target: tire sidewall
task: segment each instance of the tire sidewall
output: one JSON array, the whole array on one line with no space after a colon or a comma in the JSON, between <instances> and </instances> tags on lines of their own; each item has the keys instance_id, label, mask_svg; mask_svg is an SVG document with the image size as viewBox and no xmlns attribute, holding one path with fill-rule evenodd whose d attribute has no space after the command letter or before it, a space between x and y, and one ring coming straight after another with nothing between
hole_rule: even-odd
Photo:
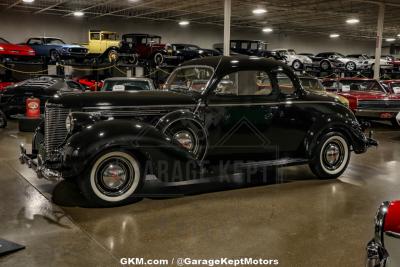
<instances>
[{"instance_id":1,"label":"tire sidewall","mask_svg":"<svg viewBox=\"0 0 400 267\"><path fill-rule=\"evenodd\" d=\"M88 201L97 206L109 207L122 205L129 203L135 199L135 194L139 192L143 186L144 182L144 177L142 164L140 162L133 154L127 151L114 149L115 150L108 150L101 153L95 157L87 169L83 178L78 181L78 183L82 192ZM120 196L116 197L108 196L104 194L100 191L96 185L95 179L96 169L102 162L112 156L120 156L126 158L130 162L135 173L133 178L134 180L132 184L128 190Z\"/></svg>"},{"instance_id":2,"label":"tire sidewall","mask_svg":"<svg viewBox=\"0 0 400 267\"><path fill-rule=\"evenodd\" d=\"M337 178L343 174L347 167L349 163L351 156L350 147L347 138L343 134L336 132L332 132L323 136L316 148L315 153L313 159L310 164L310 168L317 177L321 179L332 179ZM338 168L334 170L330 170L324 165L323 160L324 154L324 149L330 142L335 140L340 142L343 147L343 152L345 153L342 164Z\"/></svg>"}]
</instances>

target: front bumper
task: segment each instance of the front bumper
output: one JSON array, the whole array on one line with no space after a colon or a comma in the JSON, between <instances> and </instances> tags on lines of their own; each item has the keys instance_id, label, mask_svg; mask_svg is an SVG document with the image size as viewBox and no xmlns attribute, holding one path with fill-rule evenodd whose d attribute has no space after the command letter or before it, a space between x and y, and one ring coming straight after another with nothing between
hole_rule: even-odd
<instances>
[{"instance_id":1,"label":"front bumper","mask_svg":"<svg viewBox=\"0 0 400 267\"><path fill-rule=\"evenodd\" d=\"M33 169L36 173L39 179L40 178L44 178L48 180L55 181L59 181L62 177L61 173L57 171L48 168L44 165L40 155L36 154L28 154L26 148L22 143L20 146L20 155L19 159L21 163L22 164L26 164L28 167Z\"/></svg>"}]
</instances>

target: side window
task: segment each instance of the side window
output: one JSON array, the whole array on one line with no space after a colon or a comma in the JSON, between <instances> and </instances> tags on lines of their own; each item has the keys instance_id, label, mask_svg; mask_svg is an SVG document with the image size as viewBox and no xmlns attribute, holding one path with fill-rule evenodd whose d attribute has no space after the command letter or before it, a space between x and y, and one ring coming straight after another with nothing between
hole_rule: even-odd
<instances>
[{"instance_id":1,"label":"side window","mask_svg":"<svg viewBox=\"0 0 400 267\"><path fill-rule=\"evenodd\" d=\"M221 80L217 86L216 94L221 95L230 95L245 96L260 95L266 96L272 94L272 88L269 75L265 72L259 71L242 71L233 73L226 76Z\"/></svg>"},{"instance_id":2,"label":"side window","mask_svg":"<svg viewBox=\"0 0 400 267\"><path fill-rule=\"evenodd\" d=\"M37 38L33 39L29 39L28 44L33 45L41 45L42 43L41 39L35 39Z\"/></svg>"},{"instance_id":3,"label":"side window","mask_svg":"<svg viewBox=\"0 0 400 267\"><path fill-rule=\"evenodd\" d=\"M242 44L241 42L241 49L246 49L247 51L249 44L247 42L243 42Z\"/></svg>"},{"instance_id":4,"label":"side window","mask_svg":"<svg viewBox=\"0 0 400 267\"><path fill-rule=\"evenodd\" d=\"M293 83L290 77L288 77L285 73L281 72L282 73L278 73L277 76L278 86L281 94L288 95L292 95L296 92L296 88Z\"/></svg>"},{"instance_id":5,"label":"side window","mask_svg":"<svg viewBox=\"0 0 400 267\"><path fill-rule=\"evenodd\" d=\"M90 36L91 40L100 40L100 34L98 33L92 33L90 34L91 38Z\"/></svg>"}]
</instances>

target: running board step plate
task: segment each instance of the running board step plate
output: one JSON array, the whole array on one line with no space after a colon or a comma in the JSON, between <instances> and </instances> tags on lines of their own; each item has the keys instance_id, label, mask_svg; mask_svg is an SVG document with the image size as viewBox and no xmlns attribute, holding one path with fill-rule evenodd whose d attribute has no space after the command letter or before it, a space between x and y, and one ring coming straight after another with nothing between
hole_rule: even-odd
<instances>
[{"instance_id":1,"label":"running board step plate","mask_svg":"<svg viewBox=\"0 0 400 267\"><path fill-rule=\"evenodd\" d=\"M237 166L240 168L248 168L261 167L280 166L285 166L296 165L305 164L309 162L309 160L304 158L283 158L281 159L265 161L257 161L251 162L241 163Z\"/></svg>"}]
</instances>

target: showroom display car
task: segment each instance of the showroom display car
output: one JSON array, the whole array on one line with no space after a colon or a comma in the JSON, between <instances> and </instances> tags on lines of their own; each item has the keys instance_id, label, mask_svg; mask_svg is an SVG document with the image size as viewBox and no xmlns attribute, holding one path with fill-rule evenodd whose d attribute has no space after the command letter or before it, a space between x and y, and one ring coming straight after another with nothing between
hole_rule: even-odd
<instances>
[{"instance_id":1,"label":"showroom display car","mask_svg":"<svg viewBox=\"0 0 400 267\"><path fill-rule=\"evenodd\" d=\"M36 55L34 50L30 46L26 45L13 44L2 38L0 38L0 63L6 60L16 61L21 60L28 60L26 61L33 59Z\"/></svg>"},{"instance_id":2,"label":"showroom display car","mask_svg":"<svg viewBox=\"0 0 400 267\"><path fill-rule=\"evenodd\" d=\"M218 56L222 54L217 50L200 48L199 46L191 44L181 44L173 43L172 46L173 50L177 52L175 53L180 56L182 61L185 61L197 58L212 56Z\"/></svg>"},{"instance_id":3,"label":"showroom display car","mask_svg":"<svg viewBox=\"0 0 400 267\"><path fill-rule=\"evenodd\" d=\"M283 62L286 62L286 58L277 51L273 51L267 50L267 43L263 41L259 40L230 40L230 54L233 55L239 54L242 55L255 56L273 59ZM218 44L214 44L214 48L222 54L223 52L223 44L222 43Z\"/></svg>"},{"instance_id":4,"label":"showroom display car","mask_svg":"<svg viewBox=\"0 0 400 267\"><path fill-rule=\"evenodd\" d=\"M13 82L0 82L0 93L7 87L14 84Z\"/></svg>"},{"instance_id":5,"label":"showroom display car","mask_svg":"<svg viewBox=\"0 0 400 267\"><path fill-rule=\"evenodd\" d=\"M75 81L58 77L42 76L42 77L30 79L14 84L5 88L0 94L0 108L8 117L13 115L24 114L26 110L26 99L32 97L38 98L40 101L40 108L43 113L46 101L51 98L56 94L60 92L81 92L85 90L84 86L81 85Z\"/></svg>"},{"instance_id":6,"label":"showroom display car","mask_svg":"<svg viewBox=\"0 0 400 267\"><path fill-rule=\"evenodd\" d=\"M188 61L173 71L164 85L165 90L153 90L124 92L65 94L49 99L46 107L44 124L39 127L34 136L32 154L27 154L25 147L21 146L21 162L33 167L40 177L50 178L76 179L82 193L91 202L97 205L108 206L124 204L140 196L140 190L148 173L165 182L173 182L231 174L239 171L247 173L262 167L308 164L315 175L322 179L338 178L345 170L349 162L351 151L364 154L370 145L377 145L376 141L365 136L353 113L333 98L315 94L305 91L290 67L276 61L256 57L234 56L230 57L210 57ZM278 76L288 76L284 83L279 82Z\"/></svg>"},{"instance_id":7,"label":"showroom display car","mask_svg":"<svg viewBox=\"0 0 400 267\"><path fill-rule=\"evenodd\" d=\"M102 92L128 91L140 91L155 90L155 88L153 80L148 78L143 78L137 77L133 78L115 77L113 78L108 78L104 80L104 83L101 89Z\"/></svg>"},{"instance_id":8,"label":"showroom display car","mask_svg":"<svg viewBox=\"0 0 400 267\"><path fill-rule=\"evenodd\" d=\"M56 62L62 59L72 59L83 60L88 53L88 49L82 46L74 44L66 44L63 40L59 38L49 37L32 37L27 40L26 45L30 46L34 50L37 57L42 57L46 59L50 59L51 61Z\"/></svg>"},{"instance_id":9,"label":"showroom display car","mask_svg":"<svg viewBox=\"0 0 400 267\"><path fill-rule=\"evenodd\" d=\"M381 204L375 218L375 227L374 238L367 244L367 258L366 267L394 267L400 266L400 256L399 252L400 246L400 200L397 201L385 202Z\"/></svg>"},{"instance_id":10,"label":"showroom display car","mask_svg":"<svg viewBox=\"0 0 400 267\"><path fill-rule=\"evenodd\" d=\"M130 64L136 64L138 55L137 55L132 47L126 46L123 45L123 39L122 42L119 38L119 34L115 32L109 31L93 30L89 30L88 37L88 43L83 44L88 50L88 57L93 59L99 59L104 62L115 63L119 61Z\"/></svg>"},{"instance_id":11,"label":"showroom display car","mask_svg":"<svg viewBox=\"0 0 400 267\"><path fill-rule=\"evenodd\" d=\"M375 69L374 68L375 63L375 59L365 54L349 54L351 55L347 55L346 58L357 61L361 64L363 64L365 65L364 69L371 70ZM380 60L380 69L384 70L388 70L393 69L393 65L386 57L382 57Z\"/></svg>"},{"instance_id":12,"label":"showroom display car","mask_svg":"<svg viewBox=\"0 0 400 267\"><path fill-rule=\"evenodd\" d=\"M298 55L294 49L276 49L272 51L274 51L278 52L278 53L286 58L286 61L287 65L291 66L294 70L298 70L307 69L311 67L312 67L312 61L310 57L303 55Z\"/></svg>"},{"instance_id":13,"label":"showroom display car","mask_svg":"<svg viewBox=\"0 0 400 267\"><path fill-rule=\"evenodd\" d=\"M353 71L362 70L366 69L368 65L364 62L365 61L361 62L357 60L347 58L343 55L339 53L335 52L323 52L319 53L313 57L309 57L312 59L314 68L318 68L323 71L336 70L340 70Z\"/></svg>"},{"instance_id":14,"label":"showroom display car","mask_svg":"<svg viewBox=\"0 0 400 267\"><path fill-rule=\"evenodd\" d=\"M400 94L400 80L396 79L394 80L382 80L380 81L386 91L393 94Z\"/></svg>"},{"instance_id":15,"label":"showroom display car","mask_svg":"<svg viewBox=\"0 0 400 267\"><path fill-rule=\"evenodd\" d=\"M168 64L175 65L182 61L182 57L176 54L176 52L170 44L164 44L161 42L162 38L161 36L155 35L136 33L132 33L128 34L125 34L122 36L121 49L133 49L137 55L139 61L147 61L152 65L159 66L163 64Z\"/></svg>"},{"instance_id":16,"label":"showroom display car","mask_svg":"<svg viewBox=\"0 0 400 267\"><path fill-rule=\"evenodd\" d=\"M351 110L353 111L358 118L368 120L384 120L391 121L392 125L396 127L400 127L399 120L400 119L398 115L400 111L400 95L389 92L377 80L368 78L336 78L334 79L326 79L322 82L328 91L334 92L348 99Z\"/></svg>"},{"instance_id":17,"label":"showroom display car","mask_svg":"<svg viewBox=\"0 0 400 267\"><path fill-rule=\"evenodd\" d=\"M326 88L322 84L321 80L315 77L305 76L300 76L299 79L304 89L313 93L332 97L336 99L345 106L349 108L349 102L347 98L331 92L327 92Z\"/></svg>"}]
</instances>

